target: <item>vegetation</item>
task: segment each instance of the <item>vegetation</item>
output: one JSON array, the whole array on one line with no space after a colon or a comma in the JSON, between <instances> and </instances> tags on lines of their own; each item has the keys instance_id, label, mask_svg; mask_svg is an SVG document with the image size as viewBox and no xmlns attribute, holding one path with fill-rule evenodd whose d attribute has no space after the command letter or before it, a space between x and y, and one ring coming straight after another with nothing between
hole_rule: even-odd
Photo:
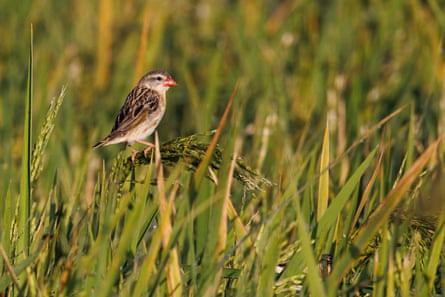
<instances>
[{"instance_id":1,"label":"vegetation","mask_svg":"<svg viewBox=\"0 0 445 297\"><path fill-rule=\"evenodd\" d=\"M0 99L0 167L0 296L439 296L444 294L444 252L445 220L442 171L445 94L445 58L442 45L445 28L445 6L439 1L260 1L49 1L0 2ZM91 146L111 129L113 121L129 90L145 72L158 68L167 70L180 85L169 90L167 113L153 138L157 146L150 157L139 154L135 163L130 163L124 146L114 145L92 151Z\"/></svg>"}]
</instances>

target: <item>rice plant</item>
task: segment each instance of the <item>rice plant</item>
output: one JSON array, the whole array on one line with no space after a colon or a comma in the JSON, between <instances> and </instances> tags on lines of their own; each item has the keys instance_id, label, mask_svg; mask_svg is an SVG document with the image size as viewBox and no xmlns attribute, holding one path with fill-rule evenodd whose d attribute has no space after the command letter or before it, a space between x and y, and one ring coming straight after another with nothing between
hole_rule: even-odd
<instances>
[{"instance_id":1,"label":"rice plant","mask_svg":"<svg viewBox=\"0 0 445 297\"><path fill-rule=\"evenodd\" d=\"M115 2L84 1L0 3L2 44L0 51L0 162L3 173L0 178L0 296L443 296L444 228L442 158L444 60L441 48L444 25L443 4L436 1L280 1ZM134 163L120 144L94 150L90 147L106 132L135 80L147 69L166 68L179 83L169 94L166 114L153 138L156 147L146 157L141 150Z\"/></svg>"}]
</instances>

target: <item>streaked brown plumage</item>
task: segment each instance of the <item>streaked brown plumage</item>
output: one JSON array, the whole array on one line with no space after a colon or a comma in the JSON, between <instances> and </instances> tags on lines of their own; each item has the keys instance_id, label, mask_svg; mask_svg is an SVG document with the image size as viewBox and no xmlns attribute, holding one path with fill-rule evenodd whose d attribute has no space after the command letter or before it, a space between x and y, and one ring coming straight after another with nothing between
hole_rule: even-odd
<instances>
[{"instance_id":1,"label":"streaked brown plumage","mask_svg":"<svg viewBox=\"0 0 445 297\"><path fill-rule=\"evenodd\" d=\"M109 135L92 147L97 148L111 144L126 142L132 151L132 160L134 161L137 151L130 146L136 142L148 145L143 154L145 154L155 145L143 140L147 137L152 134L160 122L165 112L166 104L166 92L171 86L175 86L176 82L172 78L167 72L160 70L156 70L150 72L143 76L134 89L128 95L116 119L113 127Z\"/></svg>"}]
</instances>

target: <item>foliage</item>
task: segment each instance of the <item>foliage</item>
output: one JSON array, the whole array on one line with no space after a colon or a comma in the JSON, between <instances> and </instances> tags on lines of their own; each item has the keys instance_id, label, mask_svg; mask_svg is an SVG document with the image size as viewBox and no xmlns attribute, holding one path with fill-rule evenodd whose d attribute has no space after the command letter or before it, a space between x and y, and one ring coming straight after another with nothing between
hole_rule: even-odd
<instances>
[{"instance_id":1,"label":"foliage","mask_svg":"<svg viewBox=\"0 0 445 297\"><path fill-rule=\"evenodd\" d=\"M445 7L438 1L209 1L49 1L0 2L0 33L3 37L0 49L0 163L4 173L0 178L0 296L296 296L439 296L443 294L444 228L442 158L445 59L442 53ZM166 69L180 84L169 91L167 113L154 137L156 148L149 157L139 153L136 163L129 162L128 153L118 145L92 150L90 146L107 133L128 91L143 73L154 68Z\"/></svg>"}]
</instances>

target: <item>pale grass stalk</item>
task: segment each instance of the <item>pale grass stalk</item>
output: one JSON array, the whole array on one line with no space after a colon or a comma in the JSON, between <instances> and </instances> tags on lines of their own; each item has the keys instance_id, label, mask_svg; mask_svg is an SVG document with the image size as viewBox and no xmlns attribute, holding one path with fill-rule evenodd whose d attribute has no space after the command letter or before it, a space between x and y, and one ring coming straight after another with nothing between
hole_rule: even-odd
<instances>
[{"instance_id":1,"label":"pale grass stalk","mask_svg":"<svg viewBox=\"0 0 445 297\"><path fill-rule=\"evenodd\" d=\"M386 272L387 277L386 286L386 292L385 297L395 297L395 283L396 281L395 276L397 273L394 261L395 252L393 246L390 242L394 239L392 238L387 241L391 244L388 245L387 262L388 266Z\"/></svg>"},{"instance_id":2,"label":"pale grass stalk","mask_svg":"<svg viewBox=\"0 0 445 297\"><path fill-rule=\"evenodd\" d=\"M277 114L274 112L266 117L265 124L265 126L262 131L261 140L261 145L258 156L257 169L258 170L262 167L267 154L269 141L270 137L273 132L271 131L274 129L277 122L278 118Z\"/></svg>"},{"instance_id":3,"label":"pale grass stalk","mask_svg":"<svg viewBox=\"0 0 445 297\"><path fill-rule=\"evenodd\" d=\"M162 245L164 250L170 253L167 266L167 281L168 291L170 296L182 296L181 275L178 255L176 247L172 247L169 252L168 250L172 232L171 216L174 208L174 196L167 201L165 193L165 186L159 146L159 141L158 134L156 131L155 136L155 164L157 175L157 182L159 202L159 214L161 223L159 226L160 233L162 234Z\"/></svg>"},{"instance_id":4,"label":"pale grass stalk","mask_svg":"<svg viewBox=\"0 0 445 297\"><path fill-rule=\"evenodd\" d=\"M351 224L350 235L352 237L352 233L356 230L354 227L357 223L364 208L369 198L371 193L377 177L381 171L382 161L384 151L383 146L378 157L377 163L366 187L365 188L364 192L360 200L360 202L356 210L355 209L355 214Z\"/></svg>"},{"instance_id":5,"label":"pale grass stalk","mask_svg":"<svg viewBox=\"0 0 445 297\"><path fill-rule=\"evenodd\" d=\"M18 289L20 288L20 284L12 266L6 253L4 249L2 244L0 242L0 253L4 261L5 266L9 273L14 284L17 288Z\"/></svg>"},{"instance_id":6,"label":"pale grass stalk","mask_svg":"<svg viewBox=\"0 0 445 297\"><path fill-rule=\"evenodd\" d=\"M226 188L222 205L218 234L214 255L215 262L219 261L221 256L224 253L227 242L227 231L228 209L230 205L232 205L230 197L231 195L231 190L233 182L233 175L235 168L237 155L240 149L241 145L241 141L238 137L235 142L235 147L227 178ZM204 295L210 297L216 295L217 290L222 274L222 267L218 267L213 278L213 282L208 287Z\"/></svg>"},{"instance_id":7,"label":"pale grass stalk","mask_svg":"<svg viewBox=\"0 0 445 297\"><path fill-rule=\"evenodd\" d=\"M227 208L229 219L234 222L235 233L237 234L239 240L240 239L244 238L247 236L248 232L246 228L240 218L236 210L231 201L230 199L228 202L227 200ZM250 238L246 238L245 242L246 248L252 248L253 246L252 240Z\"/></svg>"}]
</instances>

